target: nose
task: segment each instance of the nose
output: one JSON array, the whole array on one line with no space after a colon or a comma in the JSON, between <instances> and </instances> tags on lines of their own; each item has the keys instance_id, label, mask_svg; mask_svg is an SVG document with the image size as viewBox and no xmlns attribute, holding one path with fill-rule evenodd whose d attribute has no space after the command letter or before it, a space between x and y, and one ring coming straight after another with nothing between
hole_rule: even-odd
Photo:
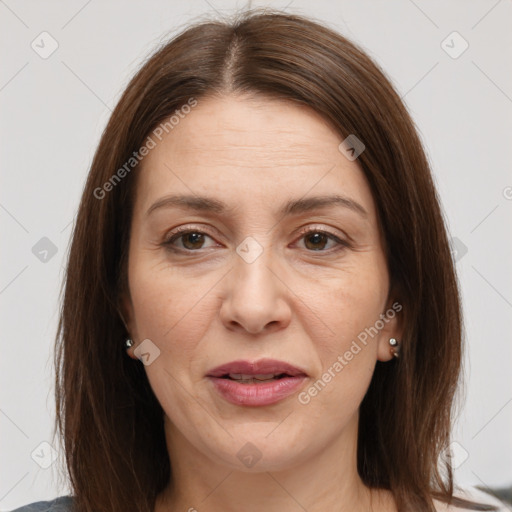
<instances>
[{"instance_id":1,"label":"nose","mask_svg":"<svg viewBox=\"0 0 512 512\"><path fill-rule=\"evenodd\" d=\"M287 285L283 269L269 248L265 248L257 259L249 263L237 254L234 258L234 269L226 275L224 297L220 311L220 318L227 329L254 334L273 332L283 329L289 325L291 317L290 298L291 291Z\"/></svg>"}]
</instances>

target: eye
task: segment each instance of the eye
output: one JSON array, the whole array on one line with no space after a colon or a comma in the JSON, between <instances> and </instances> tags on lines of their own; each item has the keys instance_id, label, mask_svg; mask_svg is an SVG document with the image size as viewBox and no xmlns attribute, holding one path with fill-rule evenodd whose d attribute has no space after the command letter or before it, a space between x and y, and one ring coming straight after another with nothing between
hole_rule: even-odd
<instances>
[{"instance_id":1,"label":"eye","mask_svg":"<svg viewBox=\"0 0 512 512\"><path fill-rule=\"evenodd\" d=\"M186 228L178 228L170 234L170 238L164 241L163 245L171 249L186 251L192 251L205 248L204 245L205 237L211 238L209 235L199 230L184 227ZM175 245L175 242L181 238L181 247Z\"/></svg>"},{"instance_id":2,"label":"eye","mask_svg":"<svg viewBox=\"0 0 512 512\"><path fill-rule=\"evenodd\" d=\"M178 252L195 252L201 249L209 248L205 244L206 238L213 239L210 235L198 229L194 229L190 227L182 227L174 230L162 244L162 245L171 250ZM350 244L329 231L309 227L301 231L301 239L305 240L304 245L309 252L313 251L318 252L333 252L328 249L324 250L329 241L334 242L334 251L350 246ZM181 244L175 244L181 239Z\"/></svg>"},{"instance_id":3,"label":"eye","mask_svg":"<svg viewBox=\"0 0 512 512\"><path fill-rule=\"evenodd\" d=\"M324 252L332 252L328 250L324 250L326 245L329 241L333 241L335 249L333 250L338 250L344 247L349 247L349 243L341 239L332 233L331 232L310 227L301 232L301 238L305 241L304 245L308 250Z\"/></svg>"}]
</instances>

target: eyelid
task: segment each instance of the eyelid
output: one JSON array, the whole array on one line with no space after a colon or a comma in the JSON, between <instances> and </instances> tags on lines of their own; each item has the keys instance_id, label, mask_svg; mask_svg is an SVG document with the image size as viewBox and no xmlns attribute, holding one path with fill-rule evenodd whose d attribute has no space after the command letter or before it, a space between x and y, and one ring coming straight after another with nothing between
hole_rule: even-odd
<instances>
[{"instance_id":1,"label":"eyelid","mask_svg":"<svg viewBox=\"0 0 512 512\"><path fill-rule=\"evenodd\" d=\"M349 236L345 235L339 236L333 232L332 228L330 229L316 225L309 225L302 228L301 227L297 233L299 239L303 236L309 233L323 233L335 241L338 247L323 251L317 251L320 253L331 253L343 247L351 247L351 240ZM164 246L168 246L178 252L184 252L189 253L202 251L200 249L196 251L172 247L172 242L181 235L193 232L197 232L208 236L213 239L215 235L214 235L203 227L191 225L187 225L176 228L165 235L163 243ZM315 251L307 251L310 252L317 252Z\"/></svg>"},{"instance_id":2,"label":"eyelid","mask_svg":"<svg viewBox=\"0 0 512 512\"><path fill-rule=\"evenodd\" d=\"M207 235L212 238L215 236L209 231L202 227L191 225L184 226L180 226L174 229L167 233L164 237L163 244L166 245L170 245L174 238L178 239L180 235L186 234L192 232L196 232Z\"/></svg>"},{"instance_id":3,"label":"eyelid","mask_svg":"<svg viewBox=\"0 0 512 512\"><path fill-rule=\"evenodd\" d=\"M303 236L309 233L322 233L326 235L337 243L337 247L333 248L329 250L321 251L307 251L314 253L314 252L323 253L331 253L336 251L342 248L352 247L352 242L349 236L344 234L340 235L335 234L332 228L328 229L315 225L309 225L299 231L299 239Z\"/></svg>"},{"instance_id":4,"label":"eyelid","mask_svg":"<svg viewBox=\"0 0 512 512\"><path fill-rule=\"evenodd\" d=\"M347 235L340 231L333 228L327 228L321 225L311 224L299 229L298 234L302 235L309 232L319 232L327 234L339 239L344 238L350 239Z\"/></svg>"}]
</instances>

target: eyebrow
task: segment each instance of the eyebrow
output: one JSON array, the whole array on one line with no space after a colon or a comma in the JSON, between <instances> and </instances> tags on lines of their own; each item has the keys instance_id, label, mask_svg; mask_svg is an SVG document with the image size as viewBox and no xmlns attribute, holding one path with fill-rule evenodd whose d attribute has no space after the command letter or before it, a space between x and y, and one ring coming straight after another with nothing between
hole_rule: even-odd
<instances>
[{"instance_id":1,"label":"eyebrow","mask_svg":"<svg viewBox=\"0 0 512 512\"><path fill-rule=\"evenodd\" d=\"M368 213L361 204L354 200L345 196L339 195L325 195L291 200L284 204L278 212L279 216L287 216L306 212L318 209L337 206L347 208L357 213L364 218L368 218ZM236 208L230 207L225 203L212 197L191 195L170 195L162 198L155 202L146 212L146 217L154 211L161 208L170 208L174 207L192 210L199 212L210 212L220 214L227 214L232 213Z\"/></svg>"}]
</instances>

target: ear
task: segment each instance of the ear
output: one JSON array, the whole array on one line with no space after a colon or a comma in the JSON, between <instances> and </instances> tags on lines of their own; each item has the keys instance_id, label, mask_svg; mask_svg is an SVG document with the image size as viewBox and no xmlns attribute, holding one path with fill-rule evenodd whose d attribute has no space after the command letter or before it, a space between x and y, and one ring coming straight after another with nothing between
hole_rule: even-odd
<instances>
[{"instance_id":1,"label":"ear","mask_svg":"<svg viewBox=\"0 0 512 512\"><path fill-rule=\"evenodd\" d=\"M384 326L380 331L378 339L377 358L380 361L389 361L394 359L393 348L388 341L392 338L395 338L400 346L402 342L402 337L404 328L403 313L402 314L403 306L399 300L388 300L387 306L380 318L384 325Z\"/></svg>"},{"instance_id":2,"label":"ear","mask_svg":"<svg viewBox=\"0 0 512 512\"><path fill-rule=\"evenodd\" d=\"M129 293L124 292L120 297L119 302L118 312L125 327L128 338L129 337L135 342L134 336L136 337L134 322L134 313L133 304L130 297ZM134 355L135 343L130 348L126 348L127 353L130 357L134 359L139 359Z\"/></svg>"}]
</instances>

